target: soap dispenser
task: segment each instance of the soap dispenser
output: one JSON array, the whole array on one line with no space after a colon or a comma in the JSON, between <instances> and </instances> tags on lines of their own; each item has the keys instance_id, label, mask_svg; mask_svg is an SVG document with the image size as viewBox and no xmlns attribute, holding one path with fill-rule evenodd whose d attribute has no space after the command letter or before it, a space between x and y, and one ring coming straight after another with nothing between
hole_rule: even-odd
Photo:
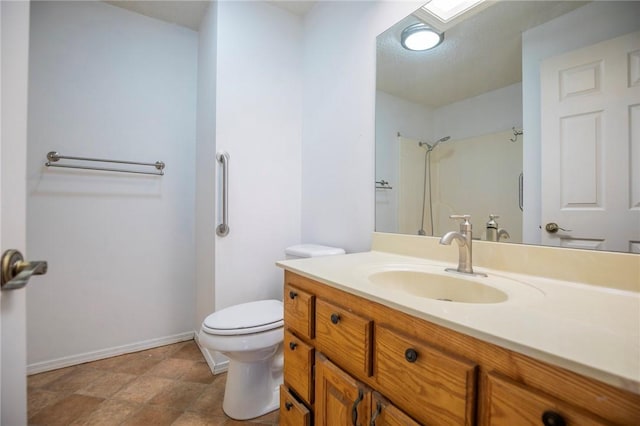
<instances>
[{"instance_id":1,"label":"soap dispenser","mask_svg":"<svg viewBox=\"0 0 640 426\"><path fill-rule=\"evenodd\" d=\"M489 216L489 220L486 224L486 240L489 241L498 241L498 223L494 220L500 217L498 215L490 214Z\"/></svg>"}]
</instances>

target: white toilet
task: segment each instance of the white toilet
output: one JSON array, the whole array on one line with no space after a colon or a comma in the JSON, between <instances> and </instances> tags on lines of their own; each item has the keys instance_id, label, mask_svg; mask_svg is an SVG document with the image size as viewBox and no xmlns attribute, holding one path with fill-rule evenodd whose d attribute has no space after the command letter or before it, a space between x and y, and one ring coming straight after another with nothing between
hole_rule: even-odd
<instances>
[{"instance_id":1,"label":"white toilet","mask_svg":"<svg viewBox=\"0 0 640 426\"><path fill-rule=\"evenodd\" d=\"M206 348L220 352L230 359L223 403L223 410L230 417L237 420L244 420L254 418L279 408L279 387L282 382L283 359L282 344L284 335L283 326L283 303L278 300L262 300L228 307L209 315L203 322L199 336L199 343ZM291 246L284 251L288 259L343 254L344 249L310 244Z\"/></svg>"}]
</instances>

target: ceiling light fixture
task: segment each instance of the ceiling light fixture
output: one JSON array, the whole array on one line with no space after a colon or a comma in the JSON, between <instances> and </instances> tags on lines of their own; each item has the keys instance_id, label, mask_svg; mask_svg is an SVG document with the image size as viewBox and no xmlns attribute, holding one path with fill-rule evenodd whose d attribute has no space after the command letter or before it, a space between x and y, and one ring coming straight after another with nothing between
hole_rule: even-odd
<instances>
[{"instance_id":1,"label":"ceiling light fixture","mask_svg":"<svg viewBox=\"0 0 640 426\"><path fill-rule=\"evenodd\" d=\"M402 31L401 38L401 44L406 49L414 51L423 51L431 49L439 45L444 40L444 34L437 32L423 23L417 23L407 27Z\"/></svg>"}]
</instances>

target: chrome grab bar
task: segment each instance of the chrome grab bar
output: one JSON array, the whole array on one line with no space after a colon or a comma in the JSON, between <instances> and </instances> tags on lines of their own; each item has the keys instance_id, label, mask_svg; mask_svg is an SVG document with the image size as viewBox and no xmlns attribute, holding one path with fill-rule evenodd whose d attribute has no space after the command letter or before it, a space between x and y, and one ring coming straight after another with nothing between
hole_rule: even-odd
<instances>
[{"instance_id":1,"label":"chrome grab bar","mask_svg":"<svg viewBox=\"0 0 640 426\"><path fill-rule=\"evenodd\" d=\"M222 223L216 227L216 234L221 237L225 237L229 234L228 215L228 180L229 154L225 152L216 153L216 160L222 165Z\"/></svg>"},{"instance_id":2,"label":"chrome grab bar","mask_svg":"<svg viewBox=\"0 0 640 426\"><path fill-rule=\"evenodd\" d=\"M46 167L53 167L68 168L90 170L107 171L129 173L153 175L164 175L165 162L159 161L152 163L136 162L132 161L112 160L82 157L68 156L64 156L55 151L52 151L47 154L47 161L45 164ZM73 165L53 164L61 160L65 159L70 160L96 162L124 164L155 167L158 172L150 172L131 170L80 165Z\"/></svg>"}]
</instances>

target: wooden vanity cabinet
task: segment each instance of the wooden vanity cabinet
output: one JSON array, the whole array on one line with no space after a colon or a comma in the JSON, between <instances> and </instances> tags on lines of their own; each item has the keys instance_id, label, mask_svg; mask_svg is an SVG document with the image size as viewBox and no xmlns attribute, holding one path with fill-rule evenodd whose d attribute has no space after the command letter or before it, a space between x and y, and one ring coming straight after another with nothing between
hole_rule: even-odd
<instances>
[{"instance_id":1,"label":"wooden vanity cabinet","mask_svg":"<svg viewBox=\"0 0 640 426\"><path fill-rule=\"evenodd\" d=\"M372 392L372 410L370 426L419 426L421 425L392 404L385 398L377 392Z\"/></svg>"},{"instance_id":2,"label":"wooden vanity cabinet","mask_svg":"<svg viewBox=\"0 0 640 426\"><path fill-rule=\"evenodd\" d=\"M424 424L432 424L458 426L473 426L475 410L476 365L468 360L445 353L415 339L409 338L394 330L383 326L375 326L374 375L377 389L384 394L390 396L396 405Z\"/></svg>"},{"instance_id":3,"label":"wooden vanity cabinet","mask_svg":"<svg viewBox=\"0 0 640 426\"><path fill-rule=\"evenodd\" d=\"M280 405L281 425L308 425L312 417L314 426L340 426L353 425L354 406L358 425L422 425L543 426L640 425L640 395L620 389L492 344L290 272L285 271L285 358L283 395L290 405ZM300 416L308 410L308 417Z\"/></svg>"},{"instance_id":4,"label":"wooden vanity cabinet","mask_svg":"<svg viewBox=\"0 0 640 426\"><path fill-rule=\"evenodd\" d=\"M329 361L321 354L317 352L315 366L316 400L314 418L314 426L369 425L371 402L371 392L369 388Z\"/></svg>"},{"instance_id":5,"label":"wooden vanity cabinet","mask_svg":"<svg viewBox=\"0 0 640 426\"><path fill-rule=\"evenodd\" d=\"M488 385L484 390L487 408L484 412L482 424L494 426L532 425L556 426L560 425L573 426L600 426L613 424L577 408L570 404L549 396L540 391L521 385L514 381L496 374L489 374L487 378Z\"/></svg>"},{"instance_id":6,"label":"wooden vanity cabinet","mask_svg":"<svg viewBox=\"0 0 640 426\"><path fill-rule=\"evenodd\" d=\"M284 385L280 385L280 409L279 426L311 426L311 416L310 412L304 404L299 401L290 393L288 388Z\"/></svg>"},{"instance_id":7,"label":"wooden vanity cabinet","mask_svg":"<svg viewBox=\"0 0 640 426\"><path fill-rule=\"evenodd\" d=\"M318 350L337 363L343 369L353 374L369 376L371 372L372 328L372 320L319 298L316 302L316 315L315 320L316 338L315 343Z\"/></svg>"},{"instance_id":8,"label":"wooden vanity cabinet","mask_svg":"<svg viewBox=\"0 0 640 426\"><path fill-rule=\"evenodd\" d=\"M299 398L309 405L313 404L314 400L314 393L313 370L315 349L297 337L287 330L284 335L284 345L283 349L284 355L284 381L286 385L294 389Z\"/></svg>"}]
</instances>

